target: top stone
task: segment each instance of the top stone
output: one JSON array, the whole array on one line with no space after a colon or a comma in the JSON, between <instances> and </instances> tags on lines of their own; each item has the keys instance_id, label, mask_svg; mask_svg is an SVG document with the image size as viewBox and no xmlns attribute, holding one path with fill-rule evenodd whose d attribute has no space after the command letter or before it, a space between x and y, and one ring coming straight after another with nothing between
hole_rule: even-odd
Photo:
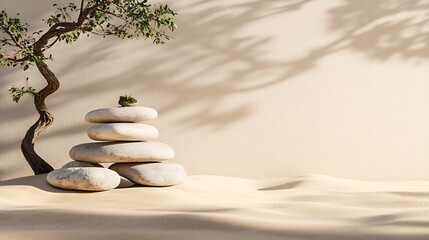
<instances>
[{"instance_id":1,"label":"top stone","mask_svg":"<svg viewBox=\"0 0 429 240\"><path fill-rule=\"evenodd\" d=\"M113 107L111 108L106 108L94 110L86 114L85 119L87 122L94 123L103 123L124 122L141 122L156 119L158 114L156 110L151 108L145 107Z\"/></svg>"}]
</instances>

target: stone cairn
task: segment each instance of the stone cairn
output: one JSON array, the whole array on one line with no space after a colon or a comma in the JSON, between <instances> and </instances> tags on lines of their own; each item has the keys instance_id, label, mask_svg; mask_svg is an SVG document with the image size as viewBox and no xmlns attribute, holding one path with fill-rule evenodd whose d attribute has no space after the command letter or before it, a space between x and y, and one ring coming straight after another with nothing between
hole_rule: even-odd
<instances>
[{"instance_id":1,"label":"stone cairn","mask_svg":"<svg viewBox=\"0 0 429 240\"><path fill-rule=\"evenodd\" d=\"M55 170L48 174L47 179L49 183L55 187L63 189L93 191L101 191L125 187L130 187L136 184L141 185L162 187L176 185L184 182L187 176L185 169L180 164L161 162L174 158L174 150L167 144L147 140L152 140L158 138L158 131L155 127L141 123L147 121L156 119L158 115L157 111L153 108L132 106L134 107L118 107L98 109L90 112L84 117L86 121L94 124L87 130L88 137L99 142L84 143L73 147L68 154L74 160L66 164L60 169ZM108 169L103 167L100 163L113 163Z\"/></svg>"}]
</instances>

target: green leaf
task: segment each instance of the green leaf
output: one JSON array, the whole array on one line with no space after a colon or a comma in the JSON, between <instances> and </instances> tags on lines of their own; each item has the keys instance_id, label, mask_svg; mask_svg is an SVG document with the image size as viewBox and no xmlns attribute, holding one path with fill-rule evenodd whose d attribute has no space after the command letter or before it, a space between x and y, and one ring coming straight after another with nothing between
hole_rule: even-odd
<instances>
[{"instance_id":1,"label":"green leaf","mask_svg":"<svg viewBox=\"0 0 429 240\"><path fill-rule=\"evenodd\" d=\"M38 92L35 91L37 90L32 87L27 85L28 86L24 87L18 88L14 86L12 87L8 90L10 93L13 101L17 103L20 101L21 97L22 97L26 94L32 97ZM28 79L27 77L26 82Z\"/></svg>"}]
</instances>

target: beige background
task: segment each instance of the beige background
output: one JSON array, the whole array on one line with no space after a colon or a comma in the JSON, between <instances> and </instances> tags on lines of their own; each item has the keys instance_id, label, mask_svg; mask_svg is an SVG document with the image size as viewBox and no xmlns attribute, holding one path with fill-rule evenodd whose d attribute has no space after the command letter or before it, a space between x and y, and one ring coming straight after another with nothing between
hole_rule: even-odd
<instances>
[{"instance_id":1,"label":"beige background","mask_svg":"<svg viewBox=\"0 0 429 240\"><path fill-rule=\"evenodd\" d=\"M181 0L169 2L179 13L179 28L174 34L175 39L163 46L153 46L150 42L103 39L96 36L83 38L73 45L58 44L51 52L56 59L48 64L61 80L62 86L48 101L57 122L41 137L36 147L39 153L56 168L69 161L68 152L73 145L89 141L85 132L89 125L82 118L89 110L115 105L119 94L131 94L144 100L144 105L158 109L160 118L151 123L160 130L160 140L174 147L177 154L175 161L184 165L190 174L212 174L254 178L288 176L306 173L328 174L333 176L372 180L389 179L429 179L429 17L429 1L407 0L304 0L288 1L276 0L230 1ZM20 152L19 143L25 131L36 119L31 100L28 96L19 104L12 103L7 91L12 85L23 86L25 77L29 76L33 85L40 89L44 84L36 70L25 72L13 69L2 69L0 95L0 180L32 174ZM2 0L1 7L11 12L20 12L35 29L44 25L40 20L48 15L51 4L59 1Z\"/></svg>"}]
</instances>

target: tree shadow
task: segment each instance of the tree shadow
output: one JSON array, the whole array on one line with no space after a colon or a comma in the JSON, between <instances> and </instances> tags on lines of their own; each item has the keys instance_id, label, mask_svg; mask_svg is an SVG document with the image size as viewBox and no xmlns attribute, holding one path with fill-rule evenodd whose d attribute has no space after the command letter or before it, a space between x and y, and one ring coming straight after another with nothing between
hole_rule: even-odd
<instances>
[{"instance_id":1,"label":"tree shadow","mask_svg":"<svg viewBox=\"0 0 429 240\"><path fill-rule=\"evenodd\" d=\"M141 64L121 65L121 70L115 75L107 79L96 80L62 90L56 94L61 94L61 99L52 104L52 108L56 108L76 99L76 93L81 94L80 100L89 98L95 89L101 92L120 88L129 85L142 90L158 91L173 96L171 100L160 107L159 111L167 114L197 102L202 106L192 115L183 117L180 122L189 123L195 126L214 125L216 129L225 125L229 122L237 121L248 116L252 113L248 103L238 104L227 111L213 105L230 95L256 90L273 85L287 79L288 71L283 62L267 58L267 48L273 36L241 36L237 33L257 20L275 15L297 10L310 0L288 1L271 0L267 2L254 1L232 5L235 11L227 11L217 4L204 8L201 11L179 16L179 23L180 27L174 35L174 40L160 48L169 53L159 57L153 55L149 61L145 61ZM87 61L66 60L68 64L64 64L54 70L60 78L64 81L76 72L92 68L97 68L96 63L103 61L108 62L111 58L121 57L125 60L134 54L114 53L120 41L112 39L91 44L91 67ZM230 71L229 75L212 83L197 85L201 77L217 74L231 64L237 65L237 69ZM200 70L188 75L181 74L183 67L203 64ZM29 115L26 111L22 111L16 116L5 116L5 121L11 121L16 117L23 118ZM147 43L131 46L130 52L141 54L137 48L146 47ZM271 72L281 72L276 77L253 79L254 76L270 75ZM157 66L175 64L172 68L159 71ZM204 49L204 52L195 52L188 56L181 53L192 52L195 49ZM5 107L4 112L13 110L15 106ZM196 1L195 6L204 5L205 1ZM145 82L137 83L134 78L143 78ZM174 82L170 81L169 76L175 76ZM178 56L182 56L181 62L177 62Z\"/></svg>"},{"instance_id":2,"label":"tree shadow","mask_svg":"<svg viewBox=\"0 0 429 240\"><path fill-rule=\"evenodd\" d=\"M412 61L418 63L429 58L429 4L422 1L404 0L405 1L396 0L364 1L341 0L341 5L328 9L329 21L327 28L332 33L338 34L338 37L329 43L314 49L307 54L301 61L310 65L314 65L326 57L337 52L344 50L350 50L362 53L367 57L374 60L383 61L393 58L398 58L402 60Z\"/></svg>"},{"instance_id":3,"label":"tree shadow","mask_svg":"<svg viewBox=\"0 0 429 240\"><path fill-rule=\"evenodd\" d=\"M231 95L260 90L292 78L314 67L322 58L341 50L350 49L365 53L368 57L383 60L396 55L409 59L420 59L427 58L429 51L428 45L429 17L424 11L429 9L429 4L411 0L356 1L350 0L343 0L341 5L329 9L329 31L339 33L339 37L330 43L314 49L301 58L283 61L269 59L267 52L272 51L269 46L274 37L266 34L261 36L250 35L246 36L238 34L249 25L258 20L299 10L313 1L309 0L288 1L270 0L265 2L252 1L232 5L233 11L227 11L219 4L205 4L205 1L196 1L193 7L202 8L198 11L179 16L179 28L169 44L161 46L162 51L171 52L158 57L154 56L140 64L120 65L121 71L107 79L98 79L66 89L61 89L51 108L61 107L73 101L90 99L94 89L101 92L131 86L137 90L159 92L170 96L170 100L161 104L159 111L168 114L197 103L201 106L193 113L180 119L180 122L197 126L214 125L215 129L246 117L252 115L251 104L245 102L227 110L218 109L214 103L221 103ZM56 59L67 62L55 70L63 81L69 81L76 72L97 68L96 63L104 61L108 63L113 58L122 57L125 62L135 58L135 53L142 54L137 48L148 47L148 43L137 44L125 43L130 45L130 53L126 54L114 52L120 41L112 39L107 41L99 40L85 43L91 45L91 62L96 64L89 66L87 61L76 61L75 57L68 60L60 59L61 55ZM210 83L198 84L199 78L213 76L226 69L229 65L233 66L229 75ZM27 105L25 110L18 113L2 115L2 120L9 121L34 115ZM199 70L189 75L181 74L184 67L199 66ZM2 113L14 111L15 105L2 109ZM176 65L159 71L159 65ZM391 19L404 12L404 16L394 21ZM200 52L192 52L192 49L205 49ZM135 77L145 80L137 83ZM80 94L82 98L76 98L76 94ZM262 79L254 76L267 76ZM73 47L66 46L71 52ZM169 76L175 76L173 82Z\"/></svg>"},{"instance_id":4,"label":"tree shadow","mask_svg":"<svg viewBox=\"0 0 429 240\"><path fill-rule=\"evenodd\" d=\"M365 53L369 57L378 60L386 60L393 57L397 57L406 60L410 59L418 61L429 58L429 3L424 1L400 0L364 1L342 0L343 4L329 11L331 18L329 25L329 30L340 33L342 37L338 39L338 45L343 45L342 47Z\"/></svg>"}]
</instances>

